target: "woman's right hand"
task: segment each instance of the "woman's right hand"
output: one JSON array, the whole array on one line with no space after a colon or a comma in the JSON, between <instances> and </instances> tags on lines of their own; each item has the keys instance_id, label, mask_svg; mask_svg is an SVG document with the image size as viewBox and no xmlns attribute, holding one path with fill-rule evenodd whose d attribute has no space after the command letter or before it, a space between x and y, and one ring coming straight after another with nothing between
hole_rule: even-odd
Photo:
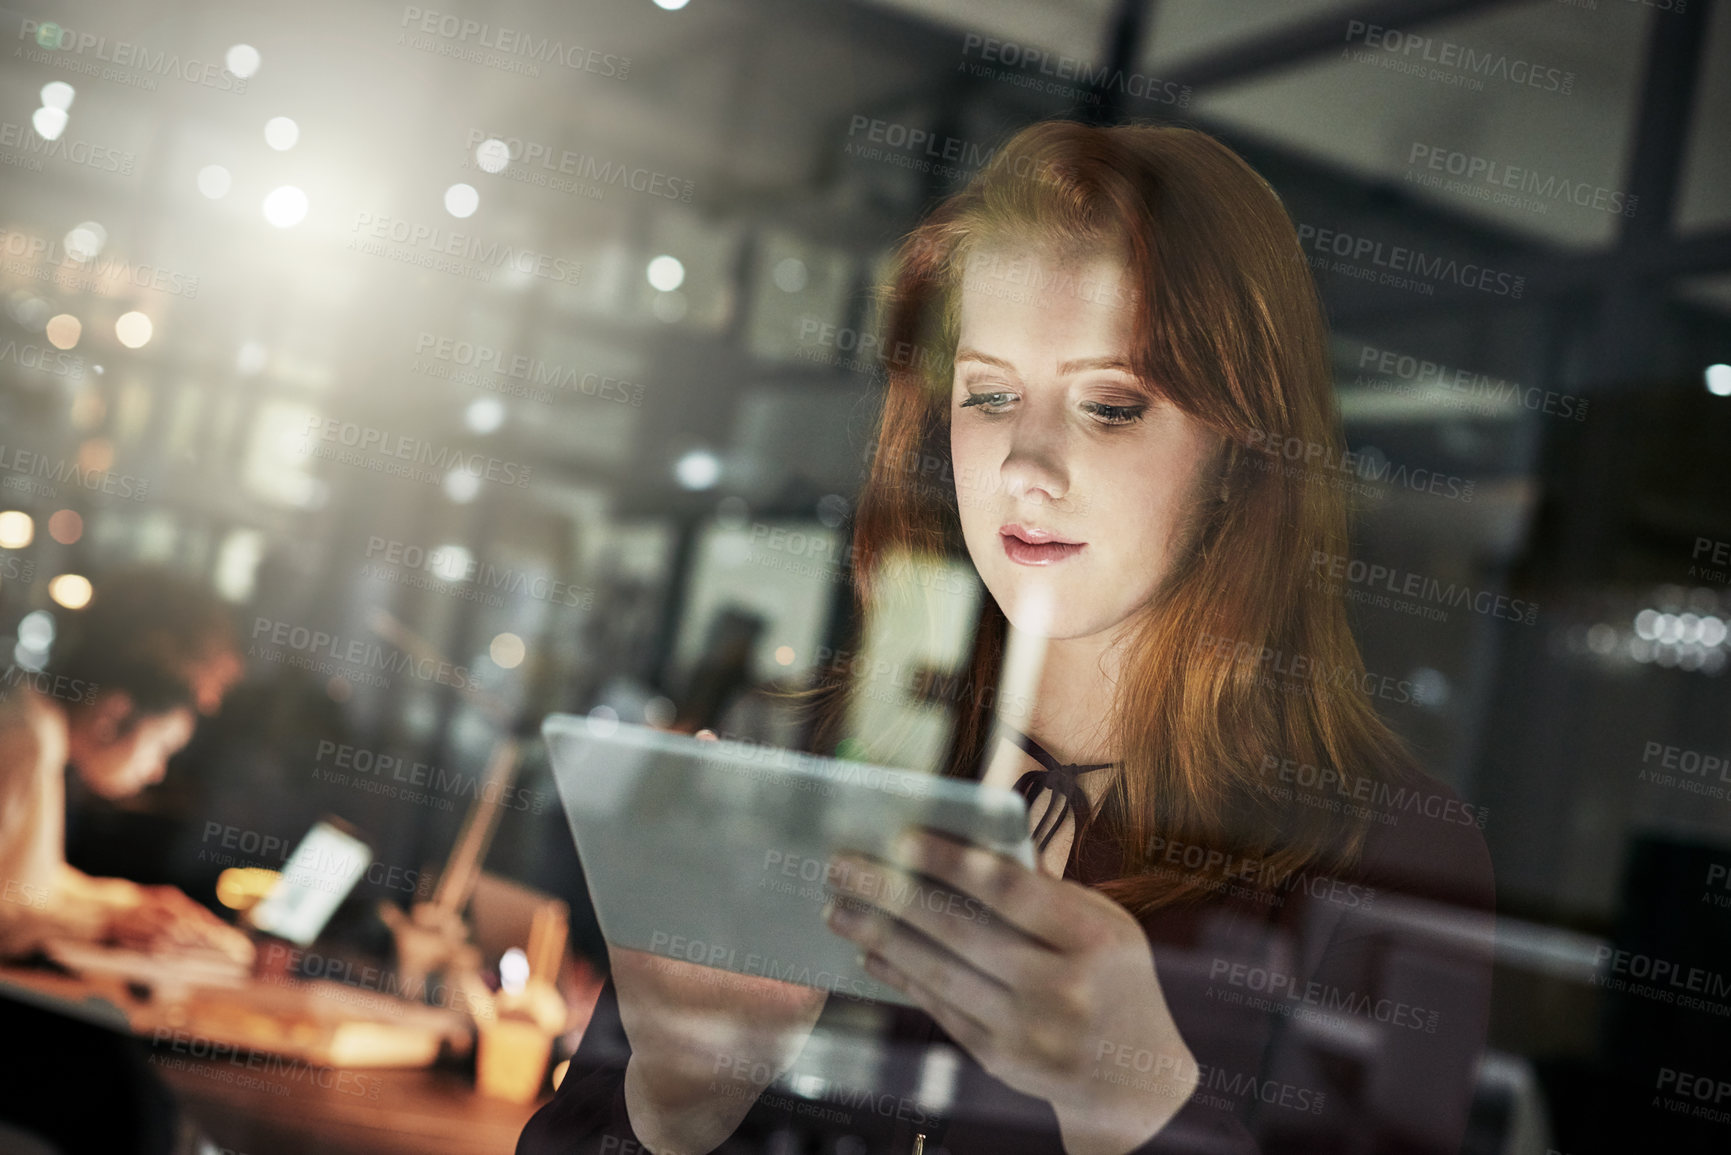
<instances>
[{"instance_id":1,"label":"woman's right hand","mask_svg":"<svg viewBox=\"0 0 1731 1155\"><path fill-rule=\"evenodd\" d=\"M827 1001L826 991L659 956L607 943L621 1022L632 1049L625 1080L626 1104L634 1132L657 1155L703 1155L731 1135L762 1092L797 1057ZM719 736L706 728L694 736L712 742Z\"/></svg>"},{"instance_id":2,"label":"woman's right hand","mask_svg":"<svg viewBox=\"0 0 1731 1155\"><path fill-rule=\"evenodd\" d=\"M105 940L120 946L154 953L181 950L206 950L218 952L239 963L250 964L253 959L253 946L243 933L225 923L172 885L138 887L137 902L114 910L108 917L103 936Z\"/></svg>"},{"instance_id":3,"label":"woman's right hand","mask_svg":"<svg viewBox=\"0 0 1731 1155\"><path fill-rule=\"evenodd\" d=\"M757 976L745 975L607 944L620 1017L632 1050L625 1078L626 1104L634 1132L657 1155L701 1155L719 1145L733 1132L762 1092L797 1057L827 1000L827 991Z\"/></svg>"}]
</instances>

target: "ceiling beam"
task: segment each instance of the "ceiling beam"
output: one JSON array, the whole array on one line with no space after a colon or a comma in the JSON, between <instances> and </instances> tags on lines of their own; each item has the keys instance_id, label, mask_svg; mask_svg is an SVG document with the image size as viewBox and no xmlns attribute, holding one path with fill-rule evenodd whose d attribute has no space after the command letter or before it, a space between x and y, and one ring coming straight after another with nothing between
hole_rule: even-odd
<instances>
[{"instance_id":1,"label":"ceiling beam","mask_svg":"<svg viewBox=\"0 0 1731 1155\"><path fill-rule=\"evenodd\" d=\"M1169 68L1162 68L1162 79L1184 84L1200 91L1244 82L1307 62L1347 45L1347 32L1353 22L1408 31L1440 21L1465 16L1486 8L1506 5L1508 0L1381 0L1358 8L1299 21L1218 49L1176 62Z\"/></svg>"},{"instance_id":2,"label":"ceiling beam","mask_svg":"<svg viewBox=\"0 0 1731 1155\"><path fill-rule=\"evenodd\" d=\"M1079 118L1091 123L1105 125L1119 123L1124 120L1126 93L1106 82L1106 78L1133 73L1141 57L1155 13L1155 0L1116 0L1103 45L1103 57L1107 63L1106 75L1092 88L1093 102L1077 110Z\"/></svg>"},{"instance_id":3,"label":"ceiling beam","mask_svg":"<svg viewBox=\"0 0 1731 1155\"><path fill-rule=\"evenodd\" d=\"M1700 0L1681 12L1655 11L1652 15L1652 27L1625 187L1639 199L1634 216L1623 219L1622 243L1627 249L1672 231L1690 129L1692 125L1712 0Z\"/></svg>"},{"instance_id":4,"label":"ceiling beam","mask_svg":"<svg viewBox=\"0 0 1731 1155\"><path fill-rule=\"evenodd\" d=\"M1664 272L1647 266L1647 251L1673 242L1676 205L1695 107L1711 0L1702 0L1681 12L1655 11L1649 16L1650 30L1625 187L1638 198L1633 217L1625 218L1610 271L1601 284L1591 366L1595 385L1616 387L1638 378L1649 363L1663 328L1665 303L1661 287L1652 282Z\"/></svg>"},{"instance_id":5,"label":"ceiling beam","mask_svg":"<svg viewBox=\"0 0 1731 1155\"><path fill-rule=\"evenodd\" d=\"M1225 126L1199 124L1251 158L1257 166L1312 186L1333 185L1343 220L1379 210L1407 229L1425 230L1442 245L1457 243L1514 266L1528 278L1523 300L1595 293L1619 280L1643 280L1648 296L1656 295L1652 282L1731 269L1731 229L1714 229L1679 239L1669 232L1701 53L1699 49L1712 0L1701 0L1682 13L1656 12L1627 188L1641 199L1615 250L1572 253L1524 237L1509 227L1414 196L1396 182L1372 180L1315 157L1270 142L1246 140ZM1407 30L1497 6L1502 0L1382 0L1351 10L1308 20L1162 70L1162 77L1199 88L1237 83L1314 58L1342 45L1349 20ZM1407 316L1446 304L1468 306L1486 303L1484 293L1439 284L1434 295L1399 302L1384 294L1340 294L1334 317L1361 324ZM1029 100L1029 91L973 79L968 95L1047 116L1058 110ZM920 38L911 26L920 19L899 13L899 34L936 45L960 35L950 27L928 22ZM900 93L898 102L937 97L936 91ZM944 69L946 87L963 75Z\"/></svg>"}]
</instances>

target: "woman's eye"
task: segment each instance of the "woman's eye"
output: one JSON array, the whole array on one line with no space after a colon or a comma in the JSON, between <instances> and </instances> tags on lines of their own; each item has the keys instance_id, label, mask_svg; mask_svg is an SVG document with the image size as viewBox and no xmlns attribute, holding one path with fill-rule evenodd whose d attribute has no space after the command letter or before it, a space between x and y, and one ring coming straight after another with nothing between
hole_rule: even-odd
<instances>
[{"instance_id":1,"label":"woman's eye","mask_svg":"<svg viewBox=\"0 0 1731 1155\"><path fill-rule=\"evenodd\" d=\"M971 392L966 400L961 403L961 407L978 407L989 413L1001 412L1013 399L1013 395L1005 392Z\"/></svg>"},{"instance_id":2,"label":"woman's eye","mask_svg":"<svg viewBox=\"0 0 1731 1155\"><path fill-rule=\"evenodd\" d=\"M1082 408L1108 426L1129 424L1140 419L1145 411L1146 405L1113 405L1096 402L1085 402Z\"/></svg>"}]
</instances>

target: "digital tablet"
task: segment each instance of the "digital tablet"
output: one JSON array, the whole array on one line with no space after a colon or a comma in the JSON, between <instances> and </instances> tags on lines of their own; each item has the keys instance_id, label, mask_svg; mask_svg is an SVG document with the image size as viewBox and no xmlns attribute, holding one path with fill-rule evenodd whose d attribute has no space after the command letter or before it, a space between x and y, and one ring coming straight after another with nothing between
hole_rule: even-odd
<instances>
[{"instance_id":1,"label":"digital tablet","mask_svg":"<svg viewBox=\"0 0 1731 1155\"><path fill-rule=\"evenodd\" d=\"M909 826L931 827L1034 866L1025 801L1013 790L728 740L708 741L603 719L554 714L543 724L558 791L574 837L601 930L612 944L744 974L764 976L869 1000L908 1004L902 994L870 977L857 963L858 947L829 930L823 919L828 858L842 849L887 858L894 838Z\"/></svg>"},{"instance_id":2,"label":"digital tablet","mask_svg":"<svg viewBox=\"0 0 1731 1155\"><path fill-rule=\"evenodd\" d=\"M372 849L347 824L328 816L313 824L286 862L274 887L248 913L245 920L256 929L306 947L315 941L331 917L372 863Z\"/></svg>"}]
</instances>

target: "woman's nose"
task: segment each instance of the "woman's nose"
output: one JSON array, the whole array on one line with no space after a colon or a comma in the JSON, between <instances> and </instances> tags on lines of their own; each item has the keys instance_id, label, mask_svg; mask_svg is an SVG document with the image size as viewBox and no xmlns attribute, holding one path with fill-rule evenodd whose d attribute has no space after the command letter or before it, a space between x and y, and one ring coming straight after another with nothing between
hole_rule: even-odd
<instances>
[{"instance_id":1,"label":"woman's nose","mask_svg":"<svg viewBox=\"0 0 1731 1155\"><path fill-rule=\"evenodd\" d=\"M1018 422L1012 436L1010 447L1001 469L1002 481L1009 496L1018 499L1026 498L1056 502L1065 498L1069 488L1069 476L1062 430L1056 422L1029 415Z\"/></svg>"}]
</instances>

